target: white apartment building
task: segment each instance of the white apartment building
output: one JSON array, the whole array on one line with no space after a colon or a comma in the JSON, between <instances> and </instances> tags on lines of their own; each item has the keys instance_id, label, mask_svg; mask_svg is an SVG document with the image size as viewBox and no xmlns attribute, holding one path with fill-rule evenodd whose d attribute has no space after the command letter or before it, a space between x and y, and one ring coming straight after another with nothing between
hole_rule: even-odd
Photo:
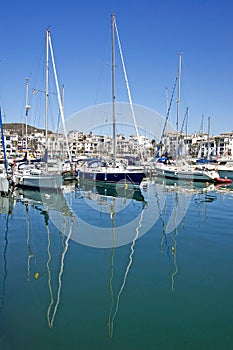
<instances>
[{"instance_id":1,"label":"white apartment building","mask_svg":"<svg viewBox=\"0 0 233 350\"><path fill-rule=\"evenodd\" d=\"M211 156L233 156L233 132L226 132L216 136L209 136L207 133L201 134L186 135L184 134L178 135L178 155L183 156L203 157L207 158ZM176 156L177 148L177 135L175 131L170 133L166 133L162 141L162 149L161 153L165 154L167 152L168 156L174 157Z\"/></svg>"},{"instance_id":2,"label":"white apartment building","mask_svg":"<svg viewBox=\"0 0 233 350\"><path fill-rule=\"evenodd\" d=\"M179 135L178 140L178 155L183 156L201 157L216 156L233 156L233 131L222 133L216 136L210 136L206 133L190 134L189 135L183 134ZM112 154L113 142L111 137L104 135L95 135L91 132L87 134L72 129L68 134L69 149L71 156L75 157L79 155L98 156L108 156ZM140 136L138 141L137 135L131 135L127 138L122 134L118 134L116 141L116 152L120 157L129 156L139 157L142 154L145 160L150 156L154 156L156 149L149 138L145 136ZM12 134L5 129L4 136L5 145L8 156L14 157L16 155L26 147L26 139L21 137L16 134ZM66 141L63 134L49 134L48 146L50 155L63 158L68 156ZM164 135L162 142L160 155L167 154L172 157L176 157L177 147L177 137L176 132L171 132ZM28 135L27 145L29 149L37 155L41 155L45 147L45 136L43 132L39 132ZM1 141L0 144L0 157L3 157L3 151Z\"/></svg>"}]
</instances>

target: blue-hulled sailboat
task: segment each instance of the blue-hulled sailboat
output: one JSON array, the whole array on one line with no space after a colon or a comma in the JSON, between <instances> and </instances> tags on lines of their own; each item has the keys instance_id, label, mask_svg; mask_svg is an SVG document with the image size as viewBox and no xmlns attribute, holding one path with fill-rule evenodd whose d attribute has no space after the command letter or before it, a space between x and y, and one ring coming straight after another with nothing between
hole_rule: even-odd
<instances>
[{"instance_id":1,"label":"blue-hulled sailboat","mask_svg":"<svg viewBox=\"0 0 233 350\"><path fill-rule=\"evenodd\" d=\"M114 44L115 30L116 30L118 41L118 45L119 43L119 38L115 20L115 16L113 13L111 17L112 41L112 105L113 127L113 158L111 164L104 162L100 160L89 160L87 159L83 166L80 167L78 171L78 179L82 180L86 180L93 181L96 183L100 183L118 185L136 186L140 185L142 181L145 176L145 172L141 170L133 169L129 169L126 167L117 164L116 157L116 133L115 98L115 49ZM119 45L119 49L120 49L123 68L131 106L132 106L131 95L130 97L128 82L127 78L120 45Z\"/></svg>"}]
</instances>

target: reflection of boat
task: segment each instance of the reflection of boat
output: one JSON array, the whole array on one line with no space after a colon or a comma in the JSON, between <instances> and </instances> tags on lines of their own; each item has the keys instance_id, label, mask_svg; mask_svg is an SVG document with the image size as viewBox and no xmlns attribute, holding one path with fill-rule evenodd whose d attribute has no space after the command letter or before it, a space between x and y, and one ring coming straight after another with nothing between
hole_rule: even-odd
<instances>
[{"instance_id":1,"label":"reflection of boat","mask_svg":"<svg viewBox=\"0 0 233 350\"><path fill-rule=\"evenodd\" d=\"M139 235L140 229L142 223L144 210L142 210L141 214L138 221L138 224L135 231L135 235L130 246L130 252L128 262L126 267L124 273L120 287L116 296L115 298L113 287L114 269L114 260L115 248L113 245L110 260L110 278L109 283L111 299L110 309L109 312L107 326L108 324L108 333L110 338L112 338L114 329L114 323L119 309L120 301L121 296L124 290L129 273L133 263L133 258L135 250L135 245ZM114 224L113 222L113 242L115 238ZM112 215L112 219L114 222L114 215Z\"/></svg>"},{"instance_id":2,"label":"reflection of boat","mask_svg":"<svg viewBox=\"0 0 233 350\"><path fill-rule=\"evenodd\" d=\"M176 186L177 189L182 189L182 188L187 191L196 191L207 188L213 187L215 185L209 184L208 180L205 184L205 182L194 182L187 180L178 179L161 178L159 177L155 179L155 182L164 186L165 184L167 187L168 188L174 186Z\"/></svg>"},{"instance_id":3,"label":"reflection of boat","mask_svg":"<svg viewBox=\"0 0 233 350\"><path fill-rule=\"evenodd\" d=\"M27 273L27 280L29 282L41 279L44 275L48 275L48 288L50 300L47 310L47 317L48 325L51 329L53 327L56 315L59 305L61 297L62 277L64 270L64 262L66 254L68 250L69 242L72 233L73 221L72 213L61 191L56 192L46 191L34 191L26 189L17 189L15 193L17 200L22 202L25 206L26 210L27 230L27 244L28 250ZM33 226L29 222L29 206L42 215L46 230L47 236L47 243L45 236L36 231L36 241L40 241L40 250L44 248L44 253L37 254L37 249L35 244L33 244ZM51 235L49 227L58 227L59 236L55 235ZM42 256L45 255L42 267L39 268L38 264L39 256ZM47 274L43 270L43 266L46 266ZM58 267L56 267L52 264L57 264L59 262ZM32 264L34 268L34 273L32 273ZM36 223L38 226L38 219Z\"/></svg>"},{"instance_id":4,"label":"reflection of boat","mask_svg":"<svg viewBox=\"0 0 233 350\"><path fill-rule=\"evenodd\" d=\"M42 189L40 190L35 190L24 188L20 188L15 190L15 194L17 199L18 200L25 203L25 202L31 205L37 204L44 205L48 209L54 210L65 214L69 214L70 213L70 209L67 204L66 200L62 192L63 191L47 191Z\"/></svg>"},{"instance_id":5,"label":"reflection of boat","mask_svg":"<svg viewBox=\"0 0 233 350\"><path fill-rule=\"evenodd\" d=\"M72 202L72 210L77 209L77 215L78 233L77 237L81 243L90 246L110 248L110 275L109 279L110 297L110 306L107 324L109 337L113 337L114 325L119 309L121 297L123 293L129 273L133 263L133 258L137 239L142 235L143 219L147 211L146 202L140 187L134 188L126 188L117 186L92 184L85 182L76 186L64 185L64 191L68 197L69 193L73 195ZM114 282L117 278L118 269L114 268L117 246L127 245L126 246L128 261L123 272L118 290L114 290ZM88 230L92 229L90 237ZM80 239L84 233L84 240ZM86 221L87 225L81 225Z\"/></svg>"},{"instance_id":6,"label":"reflection of boat","mask_svg":"<svg viewBox=\"0 0 233 350\"><path fill-rule=\"evenodd\" d=\"M141 235L143 230L143 219L147 211L146 201L140 187L132 187L114 186L106 184L96 184L84 182L72 187L68 186L64 186L64 190L67 194L74 192L76 188L76 198L73 199L73 204L75 209L77 201L81 201L81 206L86 216L82 216L81 210L76 211L82 221L87 220L87 226L85 232L85 238L87 242L87 230L93 225L97 235L97 242L94 242L96 246L102 247L111 248L110 261L110 274L109 278L110 300L110 305L107 323L109 337L112 338L114 330L114 326L119 310L121 297L126 286L127 279L132 267L134 254L135 250L136 242ZM117 280L117 275L118 269L114 268L117 258L116 254L117 246L126 245L127 254L128 260L122 274L120 274L120 284L117 291L114 286L114 280ZM97 216L100 221L93 220L93 216L96 215L97 209L102 214ZM82 234L83 229L78 220L79 236ZM107 228L107 241L105 237L103 245L103 235ZM93 241L93 233L91 244L94 246ZM121 237L121 230L124 235Z\"/></svg>"},{"instance_id":7,"label":"reflection of boat","mask_svg":"<svg viewBox=\"0 0 233 350\"><path fill-rule=\"evenodd\" d=\"M85 182L80 181L77 187L81 190L87 191L91 191L100 195L104 196L121 197L119 198L132 199L138 201L143 201L145 200L141 190L140 187L134 187L136 188L124 186L117 186L117 184L114 186L107 184L103 183L95 183L95 184L88 182L83 181Z\"/></svg>"},{"instance_id":8,"label":"reflection of boat","mask_svg":"<svg viewBox=\"0 0 233 350\"><path fill-rule=\"evenodd\" d=\"M125 67L124 68L123 58L120 45L118 32L116 25L115 16L113 13L112 16L111 26L112 32L112 95L112 114L113 136L112 134L113 142L113 147L111 164L103 164L107 162L103 162L98 160L86 160L84 166L79 169L78 177L86 180L97 182L101 182L114 184L116 183L120 185L125 184L135 186L140 185L140 184L145 176L144 170L137 170L134 168L126 168L122 165L117 166L116 155L116 123L115 100L115 47L114 43L115 39L115 31L116 31L123 67L124 73L126 78ZM129 88L128 81L129 80L125 79L127 87L129 94ZM137 130L134 113L132 113L136 129ZM130 97L130 104L133 112L132 102Z\"/></svg>"},{"instance_id":9,"label":"reflection of boat","mask_svg":"<svg viewBox=\"0 0 233 350\"><path fill-rule=\"evenodd\" d=\"M7 274L7 260L8 238L8 226L9 220L13 213L14 202L14 198L10 192L7 196L0 196L0 207L1 229L1 233L2 233L1 237L4 243L4 248L1 255L3 259L3 264L1 264L0 273L1 278L0 279L1 286L0 295L0 314L2 310L3 310L5 301L6 284Z\"/></svg>"},{"instance_id":10,"label":"reflection of boat","mask_svg":"<svg viewBox=\"0 0 233 350\"><path fill-rule=\"evenodd\" d=\"M13 197L11 193L10 193L6 196L0 196L0 214L11 214L13 211L14 201Z\"/></svg>"},{"instance_id":11,"label":"reflection of boat","mask_svg":"<svg viewBox=\"0 0 233 350\"><path fill-rule=\"evenodd\" d=\"M178 181L166 179L155 179L156 182L164 194L165 192L164 200L164 204L162 207L161 200L162 196L156 195L157 202L160 209L159 213L159 217L162 224L162 234L160 246L162 255L164 252L168 257L170 263L172 264L170 269L171 287L173 292L175 288L175 279L179 271L177 258L178 246L177 236L178 236L180 225L184 226L186 214L192 202L199 205L199 207L205 207L217 199L215 192L215 188L214 184L192 183L185 181Z\"/></svg>"},{"instance_id":12,"label":"reflection of boat","mask_svg":"<svg viewBox=\"0 0 233 350\"><path fill-rule=\"evenodd\" d=\"M109 284L111 300L110 307L107 324L108 326L108 333L110 338L112 338L114 329L114 323L119 309L120 301L121 296L124 290L129 273L133 263L133 258L135 250L135 245L137 240L139 236L140 230L142 223L145 208L144 206L139 217L137 225L135 229L135 233L130 246L130 252L128 262L124 271L123 277L118 292L115 297L113 285L114 273L114 264L115 248L116 250L115 244L116 240L115 223L115 217L114 204L111 208L110 215L112 223L112 236L113 244L111 252L110 261L110 277Z\"/></svg>"}]
</instances>

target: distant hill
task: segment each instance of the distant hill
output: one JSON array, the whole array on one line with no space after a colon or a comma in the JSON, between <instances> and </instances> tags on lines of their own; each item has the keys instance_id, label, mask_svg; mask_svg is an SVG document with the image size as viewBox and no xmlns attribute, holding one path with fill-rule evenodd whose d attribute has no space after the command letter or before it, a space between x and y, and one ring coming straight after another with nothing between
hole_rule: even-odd
<instances>
[{"instance_id":1,"label":"distant hill","mask_svg":"<svg viewBox=\"0 0 233 350\"><path fill-rule=\"evenodd\" d=\"M22 136L24 133L25 135L26 128L26 124L24 123L3 123L3 129L10 132L10 134L17 134L20 136ZM43 132L45 135L45 129L36 128L36 127L29 125L27 126L28 134L29 135L38 132ZM52 133L49 129L48 134Z\"/></svg>"}]
</instances>

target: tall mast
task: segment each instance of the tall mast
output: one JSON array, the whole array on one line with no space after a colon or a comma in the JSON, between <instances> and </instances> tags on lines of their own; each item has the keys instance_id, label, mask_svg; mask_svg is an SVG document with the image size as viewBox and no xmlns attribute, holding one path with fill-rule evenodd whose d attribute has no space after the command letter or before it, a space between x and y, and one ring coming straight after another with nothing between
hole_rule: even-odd
<instances>
[{"instance_id":1,"label":"tall mast","mask_svg":"<svg viewBox=\"0 0 233 350\"><path fill-rule=\"evenodd\" d=\"M5 142L3 128L2 118L1 111L1 106L0 108L0 124L1 138L3 151L4 157L4 164L7 177L8 175L8 164L7 159L5 146Z\"/></svg>"},{"instance_id":2,"label":"tall mast","mask_svg":"<svg viewBox=\"0 0 233 350\"><path fill-rule=\"evenodd\" d=\"M114 37L114 32L115 20L115 16L113 12L111 16L111 20L112 40L112 105L113 123L113 164L115 167L116 163L116 125L115 106L115 56Z\"/></svg>"},{"instance_id":3,"label":"tall mast","mask_svg":"<svg viewBox=\"0 0 233 350\"><path fill-rule=\"evenodd\" d=\"M187 156L188 146L187 141L188 143L188 119L189 113L189 109L187 106L186 111L186 125L185 129L186 135L186 143L185 152L185 156Z\"/></svg>"},{"instance_id":4,"label":"tall mast","mask_svg":"<svg viewBox=\"0 0 233 350\"><path fill-rule=\"evenodd\" d=\"M26 151L28 148L28 115L30 108L29 104L28 103L28 86L29 78L26 78L26 99L25 103L26 115L25 113L26 117L26 122L25 120L26 124Z\"/></svg>"},{"instance_id":5,"label":"tall mast","mask_svg":"<svg viewBox=\"0 0 233 350\"><path fill-rule=\"evenodd\" d=\"M48 89L49 81L49 43L50 31L48 28L46 31L46 93L45 110L45 128L46 146L46 150L48 150L48 101L49 93Z\"/></svg>"},{"instance_id":6,"label":"tall mast","mask_svg":"<svg viewBox=\"0 0 233 350\"><path fill-rule=\"evenodd\" d=\"M210 117L208 117L208 145L207 158L209 161L210 157Z\"/></svg>"},{"instance_id":7,"label":"tall mast","mask_svg":"<svg viewBox=\"0 0 233 350\"><path fill-rule=\"evenodd\" d=\"M201 124L200 133L202 136L203 134L203 126L204 118L204 114L202 114Z\"/></svg>"},{"instance_id":8,"label":"tall mast","mask_svg":"<svg viewBox=\"0 0 233 350\"><path fill-rule=\"evenodd\" d=\"M133 105L130 91L129 84L127 76L126 69L123 57L123 54L121 46L120 40L116 23L116 20L114 20L114 24L116 32L116 36L118 43L122 65L125 81L128 95L131 111L133 119L136 132L138 141L139 148L139 152L142 163L144 164L144 160L140 145L140 140L139 133L136 121L136 118Z\"/></svg>"},{"instance_id":9,"label":"tall mast","mask_svg":"<svg viewBox=\"0 0 233 350\"><path fill-rule=\"evenodd\" d=\"M178 89L177 104L177 110L176 127L176 158L178 155L178 140L179 124L179 120L180 102L180 89L181 71L182 53L181 51L179 54L178 75Z\"/></svg>"}]
</instances>

